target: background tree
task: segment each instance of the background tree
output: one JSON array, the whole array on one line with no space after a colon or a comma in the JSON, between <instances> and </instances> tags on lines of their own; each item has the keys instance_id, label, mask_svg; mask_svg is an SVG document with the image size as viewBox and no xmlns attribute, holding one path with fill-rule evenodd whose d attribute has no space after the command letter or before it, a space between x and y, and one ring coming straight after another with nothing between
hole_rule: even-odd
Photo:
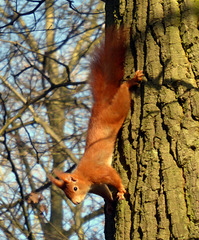
<instances>
[{"instance_id":1,"label":"background tree","mask_svg":"<svg viewBox=\"0 0 199 240\"><path fill-rule=\"evenodd\" d=\"M106 239L151 239L199 239L199 151L198 147L199 135L199 94L198 90L199 68L199 5L197 0L176 0L122 1L106 1L106 21L108 25L113 23L122 24L130 28L129 41L130 48L127 54L126 67L126 78L132 77L132 73L139 69L143 69L145 74L145 80L140 88L132 95L133 103L132 110L124 125L117 143L115 158L116 166L122 177L129 194L126 200L118 203L115 219L115 224L107 215L106 230Z\"/></svg>"},{"instance_id":2,"label":"background tree","mask_svg":"<svg viewBox=\"0 0 199 240\"><path fill-rule=\"evenodd\" d=\"M55 166L67 170L75 163L77 163L83 151L87 120L90 113L91 99L86 82L88 70L88 55L92 52L93 46L99 42L104 22L103 2L89 0L83 3L68 1L56 0L25 1L16 0L12 1L2 1L0 7L0 42L1 46L0 55L0 84L0 166L1 193L0 200L0 239L68 239L72 236L74 240L80 238L103 239L103 220L101 216L103 212L101 199L88 197L84 204L75 208L56 187L49 188L50 185L46 176ZM98 220L90 222L90 220L97 216Z\"/></svg>"}]
</instances>

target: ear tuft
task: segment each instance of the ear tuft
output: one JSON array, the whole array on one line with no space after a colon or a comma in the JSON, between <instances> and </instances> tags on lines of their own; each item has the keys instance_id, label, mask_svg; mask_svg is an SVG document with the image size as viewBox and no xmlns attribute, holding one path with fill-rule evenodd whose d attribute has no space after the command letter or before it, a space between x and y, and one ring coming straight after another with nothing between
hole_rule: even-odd
<instances>
[{"instance_id":1,"label":"ear tuft","mask_svg":"<svg viewBox=\"0 0 199 240\"><path fill-rule=\"evenodd\" d=\"M58 187L62 189L63 189L64 185L64 181L60 180L59 180L55 178L51 175L46 176L48 177L50 181Z\"/></svg>"},{"instance_id":2,"label":"ear tuft","mask_svg":"<svg viewBox=\"0 0 199 240\"><path fill-rule=\"evenodd\" d=\"M72 176L71 175L71 179L73 182L77 182L77 179Z\"/></svg>"},{"instance_id":3,"label":"ear tuft","mask_svg":"<svg viewBox=\"0 0 199 240\"><path fill-rule=\"evenodd\" d=\"M71 177L69 173L65 173L60 171L61 170L55 169L54 168L54 172L57 177L62 180L66 183L70 183L71 181Z\"/></svg>"}]
</instances>

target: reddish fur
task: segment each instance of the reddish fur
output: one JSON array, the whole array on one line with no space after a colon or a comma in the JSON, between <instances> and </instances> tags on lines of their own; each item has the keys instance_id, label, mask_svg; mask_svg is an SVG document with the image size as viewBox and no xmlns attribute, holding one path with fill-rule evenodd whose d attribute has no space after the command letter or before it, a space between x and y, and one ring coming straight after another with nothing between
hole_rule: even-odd
<instances>
[{"instance_id":1,"label":"reddish fur","mask_svg":"<svg viewBox=\"0 0 199 240\"><path fill-rule=\"evenodd\" d=\"M106 31L106 38L104 42L96 50L91 63L91 81L90 83L93 96L96 105L100 104L99 105L103 107L110 103L115 95L119 87L124 74L124 64L126 49L126 33L123 29L118 30L111 28Z\"/></svg>"},{"instance_id":2,"label":"reddish fur","mask_svg":"<svg viewBox=\"0 0 199 240\"><path fill-rule=\"evenodd\" d=\"M127 82L122 83L122 79L124 74L124 66L126 47L126 33L123 29L117 30L114 28L110 28L106 33L106 38L104 43L96 50L91 66L91 80L90 84L94 100L91 117L89 123L87 135L85 152L82 158L74 172L70 174L56 172L56 175L62 180L56 180L51 177L51 181L61 188L70 199L76 204L83 200L88 191L96 193L105 198L112 200L105 184L113 185L118 191L118 198L123 200L125 191L120 177L116 171L111 165L111 158L113 151L115 142L118 132L122 125L126 117L130 107L130 96L129 87L139 84L143 76L142 71L137 71L133 79ZM74 191L74 187L78 187L78 191Z\"/></svg>"}]
</instances>

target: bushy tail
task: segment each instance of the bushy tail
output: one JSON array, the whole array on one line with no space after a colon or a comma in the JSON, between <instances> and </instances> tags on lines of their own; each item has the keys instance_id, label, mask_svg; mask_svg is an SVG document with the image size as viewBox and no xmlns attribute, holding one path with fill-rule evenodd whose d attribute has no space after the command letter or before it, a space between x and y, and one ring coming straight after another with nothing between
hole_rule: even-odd
<instances>
[{"instance_id":1,"label":"bushy tail","mask_svg":"<svg viewBox=\"0 0 199 240\"><path fill-rule=\"evenodd\" d=\"M124 65L126 49L126 32L123 28L118 30L114 27L109 27L106 31L105 41L97 48L91 63L91 82L90 82L92 93L94 98L95 104L105 105L109 103L112 99L116 93L119 87L124 74Z\"/></svg>"}]
</instances>

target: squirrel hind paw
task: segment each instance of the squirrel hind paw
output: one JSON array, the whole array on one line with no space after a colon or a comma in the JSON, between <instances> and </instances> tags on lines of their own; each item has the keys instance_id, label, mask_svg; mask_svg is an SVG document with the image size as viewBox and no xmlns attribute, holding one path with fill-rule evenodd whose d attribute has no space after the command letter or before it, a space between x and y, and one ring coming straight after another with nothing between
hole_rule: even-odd
<instances>
[{"instance_id":1,"label":"squirrel hind paw","mask_svg":"<svg viewBox=\"0 0 199 240\"><path fill-rule=\"evenodd\" d=\"M126 190L124 188L123 190L117 193L118 200L124 200L125 199L124 195L126 192Z\"/></svg>"},{"instance_id":2,"label":"squirrel hind paw","mask_svg":"<svg viewBox=\"0 0 199 240\"><path fill-rule=\"evenodd\" d=\"M131 87L136 86L140 84L142 81L142 79L144 75L142 70L137 70L135 73L134 77L130 80L128 81L127 82L130 88Z\"/></svg>"},{"instance_id":3,"label":"squirrel hind paw","mask_svg":"<svg viewBox=\"0 0 199 240\"><path fill-rule=\"evenodd\" d=\"M138 84L141 82L144 75L143 72L143 70L137 70L135 73L134 79L135 78L136 79Z\"/></svg>"}]
</instances>

